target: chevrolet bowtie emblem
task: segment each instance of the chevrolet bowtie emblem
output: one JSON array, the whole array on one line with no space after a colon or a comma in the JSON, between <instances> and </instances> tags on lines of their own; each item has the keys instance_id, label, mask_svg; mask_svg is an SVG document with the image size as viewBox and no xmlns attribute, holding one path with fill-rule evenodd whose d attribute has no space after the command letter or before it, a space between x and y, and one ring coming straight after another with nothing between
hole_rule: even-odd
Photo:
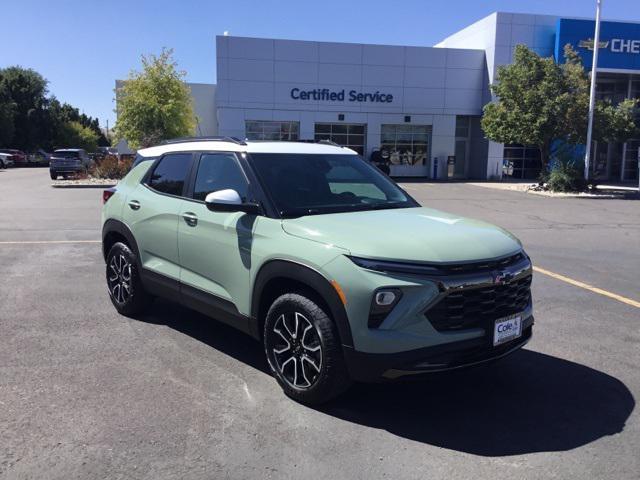
<instances>
[{"instance_id":1,"label":"chevrolet bowtie emblem","mask_svg":"<svg viewBox=\"0 0 640 480\"><path fill-rule=\"evenodd\" d=\"M586 40L580 40L577 47L587 49L592 51L594 48L594 40L590 38ZM603 48L605 49L609 46L609 41L599 41L599 48Z\"/></svg>"}]
</instances>

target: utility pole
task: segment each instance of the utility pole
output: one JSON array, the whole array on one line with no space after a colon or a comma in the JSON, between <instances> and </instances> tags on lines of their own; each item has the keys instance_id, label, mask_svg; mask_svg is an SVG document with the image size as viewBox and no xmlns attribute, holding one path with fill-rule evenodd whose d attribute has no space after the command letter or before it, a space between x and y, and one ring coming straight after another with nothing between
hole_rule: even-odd
<instances>
[{"instance_id":1,"label":"utility pole","mask_svg":"<svg viewBox=\"0 0 640 480\"><path fill-rule=\"evenodd\" d=\"M593 48L593 58L591 74L590 95L588 115L588 124L584 168L584 176L587 181L589 178L590 160L594 111L595 107L595 97L597 70L597 65L599 45L600 29L600 21L602 0L596 0L596 13L595 28Z\"/></svg>"}]
</instances>

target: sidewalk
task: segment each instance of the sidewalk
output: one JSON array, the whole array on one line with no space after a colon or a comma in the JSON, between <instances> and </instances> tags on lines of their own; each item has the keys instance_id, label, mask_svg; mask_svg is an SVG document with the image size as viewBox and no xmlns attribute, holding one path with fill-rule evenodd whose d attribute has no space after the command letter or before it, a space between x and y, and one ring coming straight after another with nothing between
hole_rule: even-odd
<instances>
[{"instance_id":1,"label":"sidewalk","mask_svg":"<svg viewBox=\"0 0 640 480\"><path fill-rule=\"evenodd\" d=\"M609 184L597 185L594 192L566 193L545 191L533 190L539 183L532 181L509 181L497 182L465 182L466 184L479 187L503 190L519 191L541 196L571 198L619 198L621 197L632 198L637 195L640 195L638 187L628 183L622 184Z\"/></svg>"}]
</instances>

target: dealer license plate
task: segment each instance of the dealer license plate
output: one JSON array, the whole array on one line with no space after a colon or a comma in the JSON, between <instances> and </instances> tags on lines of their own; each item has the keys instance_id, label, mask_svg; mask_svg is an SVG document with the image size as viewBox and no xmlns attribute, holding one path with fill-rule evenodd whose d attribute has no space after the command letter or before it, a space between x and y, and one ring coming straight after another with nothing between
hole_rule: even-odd
<instances>
[{"instance_id":1,"label":"dealer license plate","mask_svg":"<svg viewBox=\"0 0 640 480\"><path fill-rule=\"evenodd\" d=\"M501 318L495 321L494 330L493 345L496 346L520 337L522 334L522 314L516 314L508 317Z\"/></svg>"}]
</instances>

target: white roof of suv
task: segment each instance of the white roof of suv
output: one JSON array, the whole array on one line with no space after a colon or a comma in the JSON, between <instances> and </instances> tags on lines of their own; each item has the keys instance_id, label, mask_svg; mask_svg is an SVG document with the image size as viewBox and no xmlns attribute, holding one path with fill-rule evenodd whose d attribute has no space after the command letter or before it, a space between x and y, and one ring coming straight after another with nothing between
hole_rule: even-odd
<instances>
[{"instance_id":1,"label":"white roof of suv","mask_svg":"<svg viewBox=\"0 0 640 480\"><path fill-rule=\"evenodd\" d=\"M358 154L353 150L348 148L326 143L312 143L289 141L238 141L230 138L217 140L205 139L199 140L195 139L191 139L183 141L174 141L164 144L139 150L137 153L144 157L156 157L168 152L208 150L214 150L255 153L334 154Z\"/></svg>"}]
</instances>

